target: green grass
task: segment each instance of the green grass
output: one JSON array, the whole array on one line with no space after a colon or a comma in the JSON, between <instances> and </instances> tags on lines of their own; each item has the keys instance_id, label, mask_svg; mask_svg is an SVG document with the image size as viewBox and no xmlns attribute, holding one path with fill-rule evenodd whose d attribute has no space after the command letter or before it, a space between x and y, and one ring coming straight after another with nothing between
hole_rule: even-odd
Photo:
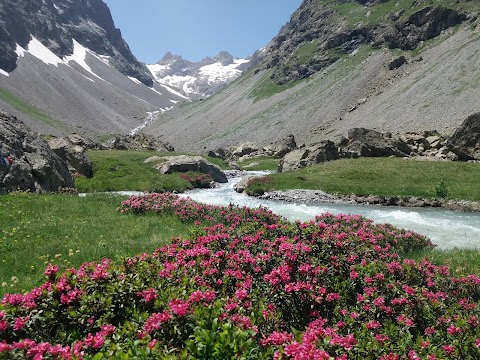
<instances>
[{"instance_id":1,"label":"green grass","mask_svg":"<svg viewBox=\"0 0 480 360\"><path fill-rule=\"evenodd\" d=\"M94 169L94 175L91 179L83 178L77 178L75 185L80 192L90 192L121 191L129 190L134 191L162 192L171 191L183 192L191 187L189 182L181 178L179 173L164 175L159 173L154 167L154 163L144 164L144 160L153 156L171 156L179 154L168 152L136 151L102 150L100 151L89 151L88 156L92 161ZM222 159L206 158L210 161L225 168L226 164Z\"/></svg>"},{"instance_id":2,"label":"green grass","mask_svg":"<svg viewBox=\"0 0 480 360\"><path fill-rule=\"evenodd\" d=\"M464 249L440 250L434 249L436 250L424 250L402 255L402 258L406 258L413 259L420 262L425 257L427 257L429 261L436 265L445 265L449 267L451 275L458 277L467 276L471 274L480 274L480 250L476 249Z\"/></svg>"},{"instance_id":3,"label":"green grass","mask_svg":"<svg viewBox=\"0 0 480 360\"><path fill-rule=\"evenodd\" d=\"M18 97L6 90L0 87L0 99L4 101L11 106L22 113L31 117L47 125L54 127L60 127L64 128L64 125L59 121L47 115L43 112L35 107L27 103Z\"/></svg>"},{"instance_id":4,"label":"green grass","mask_svg":"<svg viewBox=\"0 0 480 360\"><path fill-rule=\"evenodd\" d=\"M256 158L247 159L238 163L238 164L242 170L251 170L260 171L264 170L269 171L277 171L279 162L281 160L270 157L258 157ZM252 164L258 164L253 166Z\"/></svg>"},{"instance_id":5,"label":"green grass","mask_svg":"<svg viewBox=\"0 0 480 360\"><path fill-rule=\"evenodd\" d=\"M144 216L124 215L115 210L125 197L110 195L90 195L84 198L72 195L38 195L24 194L0 196L0 299L5 292L21 292L39 285L43 279L42 275L46 264L51 263L66 267L77 267L86 261L96 261L106 258L114 259L146 252L152 252L175 236L186 236L189 230L188 225L183 224L174 216L148 214Z\"/></svg>"},{"instance_id":6,"label":"green grass","mask_svg":"<svg viewBox=\"0 0 480 360\"><path fill-rule=\"evenodd\" d=\"M265 73L255 87L251 92L249 96L251 98L256 102L262 100L267 99L276 94L293 87L301 82L302 80L297 81L281 85L276 84L272 81L270 77L274 70L271 69L265 72Z\"/></svg>"},{"instance_id":7,"label":"green grass","mask_svg":"<svg viewBox=\"0 0 480 360\"><path fill-rule=\"evenodd\" d=\"M317 41L313 41L304 44L298 49L294 52L294 56L297 57L297 64L305 64L309 63L316 53L317 51L318 45L319 45Z\"/></svg>"},{"instance_id":8,"label":"green grass","mask_svg":"<svg viewBox=\"0 0 480 360\"><path fill-rule=\"evenodd\" d=\"M453 162L434 162L407 160L396 158L361 158L359 159L347 159L332 161L316 165L292 172L270 175L268 179L252 184L247 188L247 192L258 193L260 189L264 191L275 190L300 189L319 189L330 193L408 197L433 198L437 196L435 187L442 181L448 186L448 199L461 199L475 201L480 201L480 188L478 184L480 164Z\"/></svg>"}]
</instances>

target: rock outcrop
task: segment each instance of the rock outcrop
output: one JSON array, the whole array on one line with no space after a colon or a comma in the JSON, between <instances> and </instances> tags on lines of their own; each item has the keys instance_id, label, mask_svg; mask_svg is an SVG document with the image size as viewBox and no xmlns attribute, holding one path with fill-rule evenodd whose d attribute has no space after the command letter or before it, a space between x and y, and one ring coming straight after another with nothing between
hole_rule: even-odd
<instances>
[{"instance_id":1,"label":"rock outcrop","mask_svg":"<svg viewBox=\"0 0 480 360\"><path fill-rule=\"evenodd\" d=\"M161 174L170 174L176 172L190 172L188 171L198 172L210 175L214 182L223 183L229 182L226 175L217 165L211 163L202 157L200 156L192 156L181 155L177 156L172 156L164 157L165 162L155 165Z\"/></svg>"},{"instance_id":2,"label":"rock outcrop","mask_svg":"<svg viewBox=\"0 0 480 360\"><path fill-rule=\"evenodd\" d=\"M77 1L67 0L11 0L0 2L0 64L0 68L8 72L12 71L16 68L18 56L16 52L16 43L25 49L33 36L35 37L60 58L73 53L74 44L72 38L99 55L107 56L111 58L109 63L125 75L133 77L148 86L152 86L153 81L147 68L136 59L123 39L120 30L115 27L109 8L102 0Z\"/></svg>"},{"instance_id":3,"label":"rock outcrop","mask_svg":"<svg viewBox=\"0 0 480 360\"><path fill-rule=\"evenodd\" d=\"M342 151L346 154L350 153L354 157L384 157L391 156L404 157L410 155L411 149L402 140L394 138L389 134L383 134L373 130L362 128L354 128L349 130L346 140L340 144Z\"/></svg>"},{"instance_id":4,"label":"rock outcrop","mask_svg":"<svg viewBox=\"0 0 480 360\"><path fill-rule=\"evenodd\" d=\"M161 141L157 138L153 136L142 133L139 133L132 136L123 136L115 138L113 145L113 149L120 150L143 150L160 151L164 151L173 152L174 148L171 144Z\"/></svg>"},{"instance_id":5,"label":"rock outcrop","mask_svg":"<svg viewBox=\"0 0 480 360\"><path fill-rule=\"evenodd\" d=\"M405 9L400 6L397 12L387 13L373 21L370 16L372 12L386 11L377 9L387 1L379 0L351 0L333 1L311 0L304 1L297 11L292 15L291 19L267 47L264 53L263 66L273 70L271 78L277 84L291 83L300 79L311 77L347 54L351 54L362 45L370 44L377 48L387 46L392 49L413 50L423 41L431 39L439 35L443 31L464 22L468 18L466 14L448 7L437 6L429 6L431 2L424 0L417 0L409 7L407 16ZM355 15L345 13L339 9L339 5L349 2L353 3L350 8L354 9ZM392 70L398 68L406 62L406 58L401 58L388 65Z\"/></svg>"},{"instance_id":6,"label":"rock outcrop","mask_svg":"<svg viewBox=\"0 0 480 360\"><path fill-rule=\"evenodd\" d=\"M268 146L263 149L267 154L274 157L275 158L279 159L283 158L286 154L296 149L297 147L294 136L292 133L285 138L272 144L273 145Z\"/></svg>"},{"instance_id":7,"label":"rock outcrop","mask_svg":"<svg viewBox=\"0 0 480 360\"><path fill-rule=\"evenodd\" d=\"M67 137L55 138L50 139L48 142L49 147L63 160L67 163L69 170L72 174L81 175L87 177L93 177L93 169L92 164L86 153L86 149L85 144L92 143L75 134L72 135Z\"/></svg>"},{"instance_id":8,"label":"rock outcrop","mask_svg":"<svg viewBox=\"0 0 480 360\"><path fill-rule=\"evenodd\" d=\"M480 113L476 113L468 117L447 141L446 146L454 153L458 156L459 160L465 161L470 160L480 160Z\"/></svg>"},{"instance_id":9,"label":"rock outcrop","mask_svg":"<svg viewBox=\"0 0 480 360\"><path fill-rule=\"evenodd\" d=\"M338 159L339 156L337 148L333 142L328 140L327 140L311 145L308 147L297 149L285 155L285 157L279 162L278 173L297 170L304 167L323 162Z\"/></svg>"},{"instance_id":10,"label":"rock outcrop","mask_svg":"<svg viewBox=\"0 0 480 360\"><path fill-rule=\"evenodd\" d=\"M8 114L0 109L0 194L5 194L12 191L51 192L57 191L61 188L72 188L74 184L73 178L69 171L66 163L50 149L46 142L41 139L19 120L15 117Z\"/></svg>"},{"instance_id":11,"label":"rock outcrop","mask_svg":"<svg viewBox=\"0 0 480 360\"><path fill-rule=\"evenodd\" d=\"M259 151L261 151L260 150L257 145L251 142L247 142L240 145L235 149L234 149L232 153L234 157L238 158L255 153Z\"/></svg>"}]
</instances>

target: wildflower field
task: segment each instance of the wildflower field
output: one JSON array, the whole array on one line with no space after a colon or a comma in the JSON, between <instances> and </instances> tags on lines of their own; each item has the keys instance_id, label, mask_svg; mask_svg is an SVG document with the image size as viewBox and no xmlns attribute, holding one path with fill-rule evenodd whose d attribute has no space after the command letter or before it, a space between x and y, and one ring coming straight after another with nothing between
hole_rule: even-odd
<instances>
[{"instance_id":1,"label":"wildflower field","mask_svg":"<svg viewBox=\"0 0 480 360\"><path fill-rule=\"evenodd\" d=\"M0 307L0 359L331 359L480 359L480 277L476 275L453 277L446 266L434 265L425 258L419 261L404 259L402 253L434 247L426 237L388 225L379 225L359 216L324 214L309 222L289 222L267 210L204 205L170 194L148 194L125 200L117 210L125 216L136 217L148 214L168 214L193 225L189 236L175 239L155 251L120 260L85 263L77 268L62 270L56 265L46 267L44 284L26 294L5 294Z\"/></svg>"}]
</instances>

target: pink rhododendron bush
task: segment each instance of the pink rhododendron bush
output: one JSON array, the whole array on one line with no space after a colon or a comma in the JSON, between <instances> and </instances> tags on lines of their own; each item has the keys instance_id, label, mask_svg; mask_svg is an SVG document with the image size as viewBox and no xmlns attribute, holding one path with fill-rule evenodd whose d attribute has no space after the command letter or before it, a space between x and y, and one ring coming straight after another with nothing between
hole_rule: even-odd
<instances>
[{"instance_id":1,"label":"pink rhododendron bush","mask_svg":"<svg viewBox=\"0 0 480 360\"><path fill-rule=\"evenodd\" d=\"M0 358L13 359L149 358L218 359L480 359L480 333L479 318L480 277L472 275L464 278L453 278L446 267L433 265L425 259L418 263L398 256L407 251L433 246L425 237L387 225L377 225L362 217L325 214L308 223L290 223L265 209L208 206L167 194L151 194L126 200L118 210L126 216L137 216L149 212L175 214L193 226L189 239L178 238L150 254L144 254L114 262L86 263L79 268L62 271L51 265L45 270L46 282L28 294L5 294L0 313Z\"/></svg>"}]
</instances>

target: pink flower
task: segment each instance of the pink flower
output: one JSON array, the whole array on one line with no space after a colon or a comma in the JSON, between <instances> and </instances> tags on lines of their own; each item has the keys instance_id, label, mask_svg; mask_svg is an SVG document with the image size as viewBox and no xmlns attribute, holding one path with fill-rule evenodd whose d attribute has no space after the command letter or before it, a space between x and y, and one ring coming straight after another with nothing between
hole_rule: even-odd
<instances>
[{"instance_id":1,"label":"pink flower","mask_svg":"<svg viewBox=\"0 0 480 360\"><path fill-rule=\"evenodd\" d=\"M457 327L452 324L448 327L447 331L449 334L454 335L454 336L459 334L461 333L461 329Z\"/></svg>"},{"instance_id":2,"label":"pink flower","mask_svg":"<svg viewBox=\"0 0 480 360\"><path fill-rule=\"evenodd\" d=\"M340 295L336 293L328 293L326 297L326 301L331 302L336 301L340 299Z\"/></svg>"},{"instance_id":3,"label":"pink flower","mask_svg":"<svg viewBox=\"0 0 480 360\"><path fill-rule=\"evenodd\" d=\"M161 312L163 313L153 313L147 320L144 327L147 333L151 333L156 330L160 329L161 325L171 320L171 316L170 313L166 312Z\"/></svg>"},{"instance_id":4,"label":"pink flower","mask_svg":"<svg viewBox=\"0 0 480 360\"><path fill-rule=\"evenodd\" d=\"M148 345L147 345L150 350L152 350L155 345L156 345L158 341L157 339L152 339L154 340L150 341Z\"/></svg>"},{"instance_id":5,"label":"pink flower","mask_svg":"<svg viewBox=\"0 0 480 360\"><path fill-rule=\"evenodd\" d=\"M152 288L148 288L150 289L144 290L142 291L137 293L137 296L142 297L145 302L146 303L147 303L153 300L158 297L156 290Z\"/></svg>"},{"instance_id":6,"label":"pink flower","mask_svg":"<svg viewBox=\"0 0 480 360\"><path fill-rule=\"evenodd\" d=\"M442 348L448 355L451 355L455 353L455 349L454 346L450 345L443 345Z\"/></svg>"},{"instance_id":7,"label":"pink flower","mask_svg":"<svg viewBox=\"0 0 480 360\"><path fill-rule=\"evenodd\" d=\"M24 318L18 317L20 318L16 318L13 327L13 329L16 331L23 329L25 326L25 324L28 319L29 318L22 319Z\"/></svg>"},{"instance_id":8,"label":"pink flower","mask_svg":"<svg viewBox=\"0 0 480 360\"><path fill-rule=\"evenodd\" d=\"M293 340L294 338L293 334L291 334L284 332L274 332L271 334L266 338L260 341L260 344L263 346L274 345L278 346L279 345L283 345Z\"/></svg>"},{"instance_id":9,"label":"pink flower","mask_svg":"<svg viewBox=\"0 0 480 360\"><path fill-rule=\"evenodd\" d=\"M378 329L382 326L381 323L375 320L371 320L366 324L366 328L370 330L374 329Z\"/></svg>"},{"instance_id":10,"label":"pink flower","mask_svg":"<svg viewBox=\"0 0 480 360\"><path fill-rule=\"evenodd\" d=\"M476 340L476 347L479 348L480 348L480 338Z\"/></svg>"},{"instance_id":11,"label":"pink flower","mask_svg":"<svg viewBox=\"0 0 480 360\"><path fill-rule=\"evenodd\" d=\"M183 317L190 313L190 306L189 302L181 299L175 299L171 301L170 300L169 306L172 313L179 317Z\"/></svg>"},{"instance_id":12,"label":"pink flower","mask_svg":"<svg viewBox=\"0 0 480 360\"><path fill-rule=\"evenodd\" d=\"M49 264L46 269L44 273L44 275L49 277L54 275L58 272L59 268L59 266L55 265Z\"/></svg>"}]
</instances>

